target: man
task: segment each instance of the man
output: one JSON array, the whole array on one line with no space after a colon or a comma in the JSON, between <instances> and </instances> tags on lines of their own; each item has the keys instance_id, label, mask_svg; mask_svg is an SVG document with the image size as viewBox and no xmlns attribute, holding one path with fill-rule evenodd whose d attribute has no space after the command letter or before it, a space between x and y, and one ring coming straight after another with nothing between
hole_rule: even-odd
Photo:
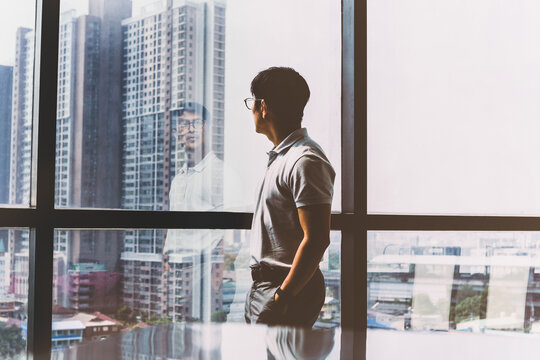
<instances>
[{"instance_id":1,"label":"man","mask_svg":"<svg viewBox=\"0 0 540 360\"><path fill-rule=\"evenodd\" d=\"M163 252L165 256L166 266L170 271L171 276L176 276L174 269L182 269L183 273L175 279L183 285L173 293L173 289L169 289L170 296L179 296L171 304L174 308L175 320L181 318L176 310L177 305L182 305L180 316L211 321L211 314L222 309L221 305L223 273L219 270L223 263L220 256L223 252L223 230L208 230L172 229L168 230ZM223 195L220 187L216 185L223 171L223 163L210 148L205 135L210 129L209 113L205 107L196 103L187 103L183 110L173 114L176 124L175 176L171 183L169 195L169 209L173 211L209 211L221 209L223 205Z\"/></svg>"},{"instance_id":2,"label":"man","mask_svg":"<svg viewBox=\"0 0 540 360\"><path fill-rule=\"evenodd\" d=\"M326 297L324 279L318 265L329 243L330 217L335 172L320 146L308 136L306 129L301 127L304 108L311 94L305 79L292 68L273 67L259 73L251 83L252 98L245 99L246 106L252 111L256 132L264 134L275 146L268 154L269 158L265 175L259 190L252 226L251 252L253 285L247 296L245 308L245 319L249 323L311 327L315 322Z\"/></svg>"}]
</instances>

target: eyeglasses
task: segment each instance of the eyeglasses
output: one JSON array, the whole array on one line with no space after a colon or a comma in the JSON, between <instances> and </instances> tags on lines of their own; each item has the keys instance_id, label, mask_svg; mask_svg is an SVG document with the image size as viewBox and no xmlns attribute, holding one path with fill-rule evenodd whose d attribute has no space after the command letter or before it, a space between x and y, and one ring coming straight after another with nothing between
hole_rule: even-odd
<instances>
[{"instance_id":1,"label":"eyeglasses","mask_svg":"<svg viewBox=\"0 0 540 360\"><path fill-rule=\"evenodd\" d=\"M255 102L264 100L265 99L250 98L246 98L245 100L244 98L245 107L246 105L247 109L252 110L255 103Z\"/></svg>"},{"instance_id":2,"label":"eyeglasses","mask_svg":"<svg viewBox=\"0 0 540 360\"><path fill-rule=\"evenodd\" d=\"M185 131L189 130L190 125L194 130L199 130L202 128L203 124L203 120L199 118L199 119L188 120L186 119L180 119L178 122L178 130L181 131Z\"/></svg>"}]
</instances>

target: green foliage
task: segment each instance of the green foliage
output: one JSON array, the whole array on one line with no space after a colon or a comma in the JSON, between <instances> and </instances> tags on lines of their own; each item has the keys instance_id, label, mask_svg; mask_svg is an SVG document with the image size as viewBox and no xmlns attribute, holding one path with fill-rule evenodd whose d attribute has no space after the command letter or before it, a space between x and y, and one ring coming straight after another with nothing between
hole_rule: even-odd
<instances>
[{"instance_id":1,"label":"green foliage","mask_svg":"<svg viewBox=\"0 0 540 360\"><path fill-rule=\"evenodd\" d=\"M479 294L479 292L473 289L474 288L470 285L467 284L462 286L457 290L456 299L456 304L458 304L467 298L475 296Z\"/></svg>"},{"instance_id":2,"label":"green foliage","mask_svg":"<svg viewBox=\"0 0 540 360\"><path fill-rule=\"evenodd\" d=\"M117 311L114 317L121 322L122 322L125 327L127 327L137 323L137 315L141 315L130 308L127 306L121 306Z\"/></svg>"},{"instance_id":3,"label":"green foliage","mask_svg":"<svg viewBox=\"0 0 540 360\"><path fill-rule=\"evenodd\" d=\"M146 312L134 311L130 308L126 306L122 306L116 311L115 318L123 323L124 327L129 327L134 325L138 323L139 321L136 317L140 317L140 321L143 322L150 325L170 324L172 323L172 319L168 317L159 317L154 314L148 315Z\"/></svg>"},{"instance_id":4,"label":"green foliage","mask_svg":"<svg viewBox=\"0 0 540 360\"><path fill-rule=\"evenodd\" d=\"M158 317L153 315L145 322L150 325L170 324L172 323L172 320L168 317L164 317L158 318Z\"/></svg>"},{"instance_id":5,"label":"green foliage","mask_svg":"<svg viewBox=\"0 0 540 360\"><path fill-rule=\"evenodd\" d=\"M487 299L487 287L480 292L466 290L463 296L459 296L459 290L458 293L457 301L455 309L455 322L458 323L465 320L473 318L486 319Z\"/></svg>"},{"instance_id":6,"label":"green foliage","mask_svg":"<svg viewBox=\"0 0 540 360\"><path fill-rule=\"evenodd\" d=\"M122 322L128 322L131 320L132 316L132 311L129 307L125 306L123 306L119 308L116 313L115 316L116 319Z\"/></svg>"},{"instance_id":7,"label":"green foliage","mask_svg":"<svg viewBox=\"0 0 540 360\"><path fill-rule=\"evenodd\" d=\"M236 254L227 253L225 254L224 255L224 270L230 270L230 271L234 270L234 263L236 259Z\"/></svg>"},{"instance_id":8,"label":"green foliage","mask_svg":"<svg viewBox=\"0 0 540 360\"><path fill-rule=\"evenodd\" d=\"M338 252L329 252L329 270L339 270L340 268L340 257Z\"/></svg>"},{"instance_id":9,"label":"green foliage","mask_svg":"<svg viewBox=\"0 0 540 360\"><path fill-rule=\"evenodd\" d=\"M26 347L26 343L23 339L21 335L21 329L15 326L6 327L0 324L0 354L1 358L9 358L19 354L24 351Z\"/></svg>"},{"instance_id":10,"label":"green foliage","mask_svg":"<svg viewBox=\"0 0 540 360\"><path fill-rule=\"evenodd\" d=\"M211 321L214 322L226 322L227 318L227 314L226 312L222 310L219 310L212 313L211 317Z\"/></svg>"}]
</instances>

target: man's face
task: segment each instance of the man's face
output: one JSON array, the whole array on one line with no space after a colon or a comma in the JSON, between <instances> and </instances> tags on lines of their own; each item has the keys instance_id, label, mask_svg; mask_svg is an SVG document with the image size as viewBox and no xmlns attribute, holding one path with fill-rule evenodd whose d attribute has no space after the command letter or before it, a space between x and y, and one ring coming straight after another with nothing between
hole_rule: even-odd
<instances>
[{"instance_id":1,"label":"man's face","mask_svg":"<svg viewBox=\"0 0 540 360\"><path fill-rule=\"evenodd\" d=\"M186 150L194 152L197 150L202 150L204 135L204 123L201 115L189 112L184 112L182 116L178 120L178 124L177 128L178 132L178 141L185 146Z\"/></svg>"}]
</instances>

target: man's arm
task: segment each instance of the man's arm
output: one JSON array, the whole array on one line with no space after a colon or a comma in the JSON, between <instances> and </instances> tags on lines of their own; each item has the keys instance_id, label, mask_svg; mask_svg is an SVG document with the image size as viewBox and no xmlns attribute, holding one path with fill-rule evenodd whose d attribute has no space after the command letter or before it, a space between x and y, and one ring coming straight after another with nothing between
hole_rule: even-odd
<instances>
[{"instance_id":1,"label":"man's arm","mask_svg":"<svg viewBox=\"0 0 540 360\"><path fill-rule=\"evenodd\" d=\"M304 233L304 237L295 255L290 272L283 282L281 286L282 291L294 296L298 294L310 280L318 267L322 257L330 242L329 231L330 233L330 224L331 204L320 204L318 205L311 205L298 208L299 221ZM279 295L275 294L275 300L279 300Z\"/></svg>"}]
</instances>

